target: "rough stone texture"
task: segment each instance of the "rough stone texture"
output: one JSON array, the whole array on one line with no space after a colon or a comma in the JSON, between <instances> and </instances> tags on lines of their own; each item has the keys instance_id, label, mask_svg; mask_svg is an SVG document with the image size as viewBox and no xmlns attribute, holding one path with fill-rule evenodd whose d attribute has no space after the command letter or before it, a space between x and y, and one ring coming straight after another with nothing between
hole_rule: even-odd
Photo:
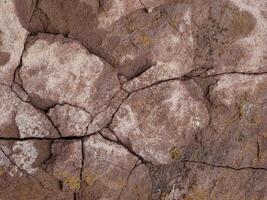
<instances>
[{"instance_id":1,"label":"rough stone texture","mask_svg":"<svg viewBox=\"0 0 267 200\"><path fill-rule=\"evenodd\" d=\"M84 155L83 178L83 182L84 182L82 190L82 196L86 197L90 199L120 199L120 196L123 191L126 186L127 188L128 178L132 175L132 171L134 170L137 163L138 159L133 155L125 148L111 141L107 141L99 135L95 135L84 141L84 146L85 150ZM142 184L142 178L141 181Z\"/></svg>"},{"instance_id":2,"label":"rough stone texture","mask_svg":"<svg viewBox=\"0 0 267 200\"><path fill-rule=\"evenodd\" d=\"M0 180L1 184L1 191L0 195L1 199L20 199L24 200L33 199L33 200L46 199L52 200L57 199L63 200L64 199L73 199L73 195L72 192L65 191L63 192L60 186L61 184L56 176L51 176L45 169L45 165L46 161L50 161L50 151L51 141L47 140L43 140L41 141L37 140L17 141L1 141L0 156L1 164L0 162L1 174ZM66 162L61 163L61 168L63 168L65 164L70 164ZM72 151L69 155L71 157L76 151ZM69 154L64 154L66 160ZM55 167L57 166L55 161ZM70 168L72 167L68 166Z\"/></svg>"},{"instance_id":3,"label":"rough stone texture","mask_svg":"<svg viewBox=\"0 0 267 200\"><path fill-rule=\"evenodd\" d=\"M267 200L267 35L267 2L262 0L0 0L0 200L204 200Z\"/></svg>"},{"instance_id":4,"label":"rough stone texture","mask_svg":"<svg viewBox=\"0 0 267 200\"><path fill-rule=\"evenodd\" d=\"M0 109L1 113L0 124L0 137L18 137L22 138L33 137L48 137L52 138L59 137L59 134L43 111L37 109L28 103L22 101L13 93L11 89L7 86L0 85Z\"/></svg>"},{"instance_id":5,"label":"rough stone texture","mask_svg":"<svg viewBox=\"0 0 267 200\"><path fill-rule=\"evenodd\" d=\"M24 49L24 45L27 35L27 31L22 25L19 18L16 14L16 6L13 1L9 1L1 0L0 3L0 84L12 85L13 75L17 66L19 65L22 52Z\"/></svg>"},{"instance_id":6,"label":"rough stone texture","mask_svg":"<svg viewBox=\"0 0 267 200\"><path fill-rule=\"evenodd\" d=\"M117 79L116 72L111 66L96 56L89 54L86 49L77 42L64 38L61 36L51 36L41 35L34 41L28 45L22 59L22 66L20 70L20 76L24 87L31 97L34 104L44 109L57 103L67 103L80 106L89 112L93 113L97 113L110 99L120 88L119 80ZM34 54L34 58L31 56ZM107 78L109 81L105 81Z\"/></svg>"},{"instance_id":7,"label":"rough stone texture","mask_svg":"<svg viewBox=\"0 0 267 200\"><path fill-rule=\"evenodd\" d=\"M51 118L51 119L58 128L58 129L62 135L63 136L81 136L86 134L87 128L89 125L91 121L91 115L83 109L79 108L66 104L62 106L57 105L55 108L50 109L48 114Z\"/></svg>"},{"instance_id":8,"label":"rough stone texture","mask_svg":"<svg viewBox=\"0 0 267 200\"><path fill-rule=\"evenodd\" d=\"M61 141L57 140L52 144L52 155L50 161L47 162L47 171L57 178L59 180L62 182L62 190L65 191L67 190L76 191L80 189L80 176L82 164L82 144L80 140L65 141Z\"/></svg>"},{"instance_id":9,"label":"rough stone texture","mask_svg":"<svg viewBox=\"0 0 267 200\"><path fill-rule=\"evenodd\" d=\"M213 200L218 199L222 200L227 199L266 199L266 171L262 170L252 170L246 169L237 171L233 169L225 168L220 168L212 166L206 166L202 164L194 163L177 163L169 166L158 166L153 168L151 173L154 185L152 199L164 199L168 200L175 199L198 200L204 200L209 199Z\"/></svg>"},{"instance_id":10,"label":"rough stone texture","mask_svg":"<svg viewBox=\"0 0 267 200\"><path fill-rule=\"evenodd\" d=\"M150 87L131 94L127 100L123 102L115 116L111 126L114 132L121 141L132 148L135 152L142 156L145 160L153 162L154 164L163 163L168 163L175 159L181 159L179 158L188 142L193 139L194 135L199 132L208 125L209 117L208 112L203 101L200 88L192 81L182 82L178 80L174 80Z\"/></svg>"}]
</instances>

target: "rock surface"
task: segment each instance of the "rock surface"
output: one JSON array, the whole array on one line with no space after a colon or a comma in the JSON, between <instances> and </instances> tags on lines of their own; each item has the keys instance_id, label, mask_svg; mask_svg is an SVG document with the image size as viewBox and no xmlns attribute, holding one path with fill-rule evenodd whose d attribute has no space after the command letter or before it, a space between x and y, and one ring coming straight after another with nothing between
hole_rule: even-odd
<instances>
[{"instance_id":1,"label":"rock surface","mask_svg":"<svg viewBox=\"0 0 267 200\"><path fill-rule=\"evenodd\" d=\"M217 200L267 200L267 25L267 2L259 0L81 0L0 0L0 199L7 200Z\"/></svg>"}]
</instances>

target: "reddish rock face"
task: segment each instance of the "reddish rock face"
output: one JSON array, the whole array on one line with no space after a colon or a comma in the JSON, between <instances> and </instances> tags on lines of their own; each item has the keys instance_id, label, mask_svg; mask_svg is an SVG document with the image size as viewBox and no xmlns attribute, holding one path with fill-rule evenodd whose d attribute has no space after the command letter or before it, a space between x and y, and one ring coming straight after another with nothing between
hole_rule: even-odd
<instances>
[{"instance_id":1,"label":"reddish rock face","mask_svg":"<svg viewBox=\"0 0 267 200\"><path fill-rule=\"evenodd\" d=\"M203 200L267 200L267 195L267 7L267 2L260 0L115 0L0 0L0 200Z\"/></svg>"},{"instance_id":2,"label":"reddish rock face","mask_svg":"<svg viewBox=\"0 0 267 200\"><path fill-rule=\"evenodd\" d=\"M22 59L22 65L20 71L20 77L23 85L35 105L46 109L55 104L60 103L65 103L82 107L89 112L93 114L99 112L112 97L117 92L119 91L120 85L114 69L100 58L94 55L88 53L86 49L79 43L62 37L63 36L51 36L41 35L35 39L28 45ZM33 60L32 54L36 54ZM107 83L106 79L110 80Z\"/></svg>"},{"instance_id":3,"label":"reddish rock face","mask_svg":"<svg viewBox=\"0 0 267 200\"><path fill-rule=\"evenodd\" d=\"M86 134L87 128L89 125L92 119L91 115L83 109L66 104L62 106L57 105L55 108L51 108L49 111L48 115L49 115L51 119L58 128L58 129L62 135L63 136L82 136Z\"/></svg>"},{"instance_id":4,"label":"reddish rock face","mask_svg":"<svg viewBox=\"0 0 267 200\"><path fill-rule=\"evenodd\" d=\"M124 143L129 146L146 160L155 164L160 163L168 163L180 158L183 153L186 143L193 139L195 134L203 129L208 125L209 117L207 109L206 109L200 88L192 81L186 81L184 82L176 80L163 83L132 93L126 101L125 100L116 114L115 114L113 122L111 126L116 136Z\"/></svg>"}]
</instances>

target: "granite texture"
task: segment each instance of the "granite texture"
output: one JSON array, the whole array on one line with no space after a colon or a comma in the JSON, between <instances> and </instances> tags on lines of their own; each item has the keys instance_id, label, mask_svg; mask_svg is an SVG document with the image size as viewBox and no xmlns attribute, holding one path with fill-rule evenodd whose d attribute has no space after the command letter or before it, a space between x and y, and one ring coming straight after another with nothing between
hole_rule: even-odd
<instances>
[{"instance_id":1,"label":"granite texture","mask_svg":"<svg viewBox=\"0 0 267 200\"><path fill-rule=\"evenodd\" d=\"M0 0L0 200L267 200L267 2L263 0Z\"/></svg>"}]
</instances>

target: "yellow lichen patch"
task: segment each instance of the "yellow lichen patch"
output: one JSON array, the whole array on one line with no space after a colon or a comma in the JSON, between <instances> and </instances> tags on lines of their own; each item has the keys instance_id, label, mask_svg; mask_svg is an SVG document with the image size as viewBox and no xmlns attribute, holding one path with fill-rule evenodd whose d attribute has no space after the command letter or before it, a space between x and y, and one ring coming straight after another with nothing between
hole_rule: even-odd
<instances>
[{"instance_id":1,"label":"yellow lichen patch","mask_svg":"<svg viewBox=\"0 0 267 200\"><path fill-rule=\"evenodd\" d=\"M72 190L76 190L80 189L80 177L71 175L69 173L65 172L63 172L62 175L63 179L63 183L67 185L68 185L68 187Z\"/></svg>"},{"instance_id":2,"label":"yellow lichen patch","mask_svg":"<svg viewBox=\"0 0 267 200\"><path fill-rule=\"evenodd\" d=\"M145 46L148 46L152 44L152 40L151 37L146 34L144 34L140 35L140 37L138 38L138 42Z\"/></svg>"},{"instance_id":3,"label":"yellow lichen patch","mask_svg":"<svg viewBox=\"0 0 267 200\"><path fill-rule=\"evenodd\" d=\"M0 176L3 176L6 171L3 167L0 167Z\"/></svg>"},{"instance_id":4,"label":"yellow lichen patch","mask_svg":"<svg viewBox=\"0 0 267 200\"><path fill-rule=\"evenodd\" d=\"M134 25L130 24L129 23L126 27L127 32L130 34L134 32L135 30L135 29Z\"/></svg>"},{"instance_id":5,"label":"yellow lichen patch","mask_svg":"<svg viewBox=\"0 0 267 200\"><path fill-rule=\"evenodd\" d=\"M179 160L181 157L181 155L176 147L175 147L171 149L170 152L171 158L174 160Z\"/></svg>"},{"instance_id":6,"label":"yellow lichen patch","mask_svg":"<svg viewBox=\"0 0 267 200\"><path fill-rule=\"evenodd\" d=\"M94 173L90 172L92 171L88 169L84 169L84 173L83 177L85 182L88 186L91 186L97 178L98 176L99 178L100 174L98 171L94 171Z\"/></svg>"},{"instance_id":7,"label":"yellow lichen patch","mask_svg":"<svg viewBox=\"0 0 267 200\"><path fill-rule=\"evenodd\" d=\"M262 136L267 139L267 132L263 132L265 133L259 134Z\"/></svg>"},{"instance_id":8,"label":"yellow lichen patch","mask_svg":"<svg viewBox=\"0 0 267 200\"><path fill-rule=\"evenodd\" d=\"M211 200L209 197L209 192L205 190L196 190L198 191L194 191L194 192L189 194L187 198L184 200Z\"/></svg>"},{"instance_id":9,"label":"yellow lichen patch","mask_svg":"<svg viewBox=\"0 0 267 200\"><path fill-rule=\"evenodd\" d=\"M262 118L256 115L253 115L253 116L250 122L254 124L257 124L262 123Z\"/></svg>"},{"instance_id":10,"label":"yellow lichen patch","mask_svg":"<svg viewBox=\"0 0 267 200\"><path fill-rule=\"evenodd\" d=\"M176 17L170 17L172 16L168 17L168 21L171 26L175 29L177 29L177 22L175 18Z\"/></svg>"},{"instance_id":11,"label":"yellow lichen patch","mask_svg":"<svg viewBox=\"0 0 267 200\"><path fill-rule=\"evenodd\" d=\"M91 184L95 181L94 180L90 173L86 173L85 176L84 181L85 179L85 181L88 186L93 185Z\"/></svg>"}]
</instances>

